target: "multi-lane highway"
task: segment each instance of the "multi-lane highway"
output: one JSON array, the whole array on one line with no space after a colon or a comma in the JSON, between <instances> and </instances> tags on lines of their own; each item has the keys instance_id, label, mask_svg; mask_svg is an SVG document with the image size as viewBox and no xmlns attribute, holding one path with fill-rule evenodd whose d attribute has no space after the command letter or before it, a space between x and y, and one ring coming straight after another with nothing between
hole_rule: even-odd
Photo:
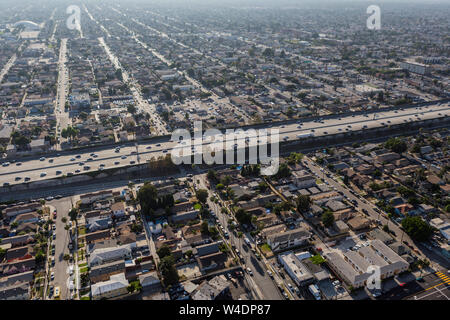
<instances>
[{"instance_id":1,"label":"multi-lane highway","mask_svg":"<svg viewBox=\"0 0 450 320\"><path fill-rule=\"evenodd\" d=\"M26 182L42 180L67 175L74 175L86 172L115 168L142 163L155 157L168 154L174 148L180 148L184 146L178 141L169 141L161 138L161 142L149 141L138 142L137 146L128 144L116 149L117 145L108 148L102 147L80 151L73 151L61 152L61 155L44 158L35 157L24 160L17 159L15 163L4 164L12 160L4 160L0 172L0 185L5 184L11 185ZM337 117L321 120L300 121L285 125L275 124L268 126L268 129L278 129L280 141L293 141L298 139L300 135L310 134L316 137L349 132L361 132L365 129L381 128L387 126L448 117L450 113L449 103L407 108L388 111L379 111L362 115L358 114L344 117ZM194 152L201 152L201 146L196 146ZM211 144L210 142L204 142L203 146Z\"/></svg>"}]
</instances>

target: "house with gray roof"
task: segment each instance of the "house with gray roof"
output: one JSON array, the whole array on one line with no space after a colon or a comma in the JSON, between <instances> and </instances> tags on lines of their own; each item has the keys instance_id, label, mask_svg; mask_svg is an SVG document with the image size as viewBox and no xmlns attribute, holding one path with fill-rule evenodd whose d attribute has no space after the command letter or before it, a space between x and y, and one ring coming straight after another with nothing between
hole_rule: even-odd
<instances>
[{"instance_id":1,"label":"house with gray roof","mask_svg":"<svg viewBox=\"0 0 450 320\"><path fill-rule=\"evenodd\" d=\"M130 243L132 244L127 244L115 247L103 248L96 249L92 251L89 255L89 263L90 267L103 264L114 261L124 259L126 260L132 258L132 249L136 247L136 243Z\"/></svg>"},{"instance_id":2,"label":"house with gray roof","mask_svg":"<svg viewBox=\"0 0 450 320\"><path fill-rule=\"evenodd\" d=\"M98 265L91 268L89 274L90 279L91 283L97 283L97 282L109 280L110 276L116 274L125 272L125 261L123 260L117 260L119 261L115 261L101 265Z\"/></svg>"},{"instance_id":3,"label":"house with gray roof","mask_svg":"<svg viewBox=\"0 0 450 320\"><path fill-rule=\"evenodd\" d=\"M112 275L108 281L105 281L96 283L91 286L91 293L93 300L108 299L127 294L127 287L129 286L129 282L125 277L125 273L120 273L118 274Z\"/></svg>"},{"instance_id":4,"label":"house with gray roof","mask_svg":"<svg viewBox=\"0 0 450 320\"><path fill-rule=\"evenodd\" d=\"M311 236L310 232L303 228L298 228L293 230L287 231L282 233L269 235L267 238L267 242L271 247L273 252L291 248L297 246L303 245L307 243Z\"/></svg>"},{"instance_id":5,"label":"house with gray roof","mask_svg":"<svg viewBox=\"0 0 450 320\"><path fill-rule=\"evenodd\" d=\"M0 289L0 300L29 300L30 296L30 287L28 283L24 283L23 282L19 283L13 284L11 285Z\"/></svg>"},{"instance_id":6,"label":"house with gray roof","mask_svg":"<svg viewBox=\"0 0 450 320\"><path fill-rule=\"evenodd\" d=\"M153 271L139 275L138 279L144 290L154 292L159 291L161 288L161 282L158 276L156 271Z\"/></svg>"}]
</instances>

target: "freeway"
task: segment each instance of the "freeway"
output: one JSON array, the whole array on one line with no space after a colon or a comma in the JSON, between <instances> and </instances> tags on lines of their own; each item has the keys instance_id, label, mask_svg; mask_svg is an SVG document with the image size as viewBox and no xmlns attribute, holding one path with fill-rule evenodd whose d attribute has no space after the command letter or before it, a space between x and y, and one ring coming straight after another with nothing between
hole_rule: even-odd
<instances>
[{"instance_id":1,"label":"freeway","mask_svg":"<svg viewBox=\"0 0 450 320\"><path fill-rule=\"evenodd\" d=\"M32 157L26 160L16 160L21 162L7 164L3 163L0 169L0 184L12 185L24 182L25 180L29 182L43 180L69 174L78 174L95 171L100 169L117 168L142 163L153 158L169 154L173 148L184 148L180 141L168 141L162 138L157 141L142 141L134 145L130 144L121 146L122 148L115 150L116 146L92 148L80 151L67 151L58 156L47 158ZM365 114L356 114L338 118L338 117L319 120L310 120L288 124L280 124L276 123L265 127L272 130L279 129L279 138L285 141L294 141L299 139L298 135L310 134L316 137L349 132L361 132L365 129L382 128L387 126L448 117L450 113L449 103L443 103L420 107L412 107L387 111L382 110ZM202 142L203 146L210 145L210 140ZM200 153L201 146L196 146L194 151Z\"/></svg>"}]
</instances>

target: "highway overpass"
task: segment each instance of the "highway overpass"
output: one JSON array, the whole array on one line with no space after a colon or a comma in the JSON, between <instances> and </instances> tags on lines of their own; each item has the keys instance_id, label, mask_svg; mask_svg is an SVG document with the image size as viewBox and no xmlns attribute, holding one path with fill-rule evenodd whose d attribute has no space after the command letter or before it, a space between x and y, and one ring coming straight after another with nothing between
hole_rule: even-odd
<instances>
[{"instance_id":1,"label":"highway overpass","mask_svg":"<svg viewBox=\"0 0 450 320\"><path fill-rule=\"evenodd\" d=\"M253 127L278 129L281 143L281 152L288 150L291 151L314 147L342 143L348 141L381 137L391 134L395 134L394 130L407 134L409 128L413 129L433 123L436 127L449 121L450 110L449 102L423 106L414 106L406 108L398 108L373 112L329 116L322 119L311 118L293 122L254 126ZM43 158L31 157L27 159L19 159L14 163L0 167L0 186L4 185L0 190L0 192L11 192L16 188L10 188L15 185L36 182L64 176L81 176L89 172L93 172L115 168L123 168L142 164L151 159L169 154L172 148L182 148L181 144L166 136L139 142L135 145L128 143L117 149L115 145L62 152L59 156L47 156ZM298 135L312 134L315 136L299 140ZM196 146L196 152L200 152L200 147ZM204 147L210 143L204 143Z\"/></svg>"}]
</instances>

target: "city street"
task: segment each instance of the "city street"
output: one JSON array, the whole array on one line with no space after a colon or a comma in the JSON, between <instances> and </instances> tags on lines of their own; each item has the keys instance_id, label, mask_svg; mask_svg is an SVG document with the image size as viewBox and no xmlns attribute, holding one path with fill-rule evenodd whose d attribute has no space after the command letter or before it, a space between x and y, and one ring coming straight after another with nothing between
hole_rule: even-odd
<instances>
[{"instance_id":1,"label":"city street","mask_svg":"<svg viewBox=\"0 0 450 320\"><path fill-rule=\"evenodd\" d=\"M67 58L67 39L61 39L60 51L58 64L59 72L58 76L57 95L55 108L55 112L57 124L56 126L57 130L56 138L59 143L57 145L57 150L62 150L61 145L66 139L61 136L61 131L71 125L71 119L68 112L65 107L67 99L66 98L68 90L69 78L69 74L66 66Z\"/></svg>"},{"instance_id":2,"label":"city street","mask_svg":"<svg viewBox=\"0 0 450 320\"><path fill-rule=\"evenodd\" d=\"M68 213L72 207L72 197L64 198L58 200L54 200L48 203L57 209L56 228L56 239L52 241L55 245L55 253L54 257L55 261L55 266L51 268L55 275L55 280L50 284L56 287L60 287L61 300L70 299L71 297L71 293L68 287L69 281L68 282L69 274L69 262L63 259L64 255L70 253L68 248L69 240L69 232L64 228L66 224L62 222L62 218L66 217L68 223L70 219Z\"/></svg>"},{"instance_id":3,"label":"city street","mask_svg":"<svg viewBox=\"0 0 450 320\"><path fill-rule=\"evenodd\" d=\"M222 213L220 206L209 199L213 195L210 190L206 187L206 174L194 176L194 181L199 180L198 188L208 190L209 195L208 198L208 204L218 218L225 231L229 233L229 239L225 241L235 246L234 247L239 250L239 252L243 259L242 265L245 270L248 266L251 269L253 276L249 276L247 272L245 272L250 283L253 283L258 294L262 295L263 299L278 300L283 299L277 287L274 282L267 273L267 267L260 261L256 257L252 251L244 241L244 239L236 236L234 232L229 231L228 220L231 216Z\"/></svg>"}]
</instances>

